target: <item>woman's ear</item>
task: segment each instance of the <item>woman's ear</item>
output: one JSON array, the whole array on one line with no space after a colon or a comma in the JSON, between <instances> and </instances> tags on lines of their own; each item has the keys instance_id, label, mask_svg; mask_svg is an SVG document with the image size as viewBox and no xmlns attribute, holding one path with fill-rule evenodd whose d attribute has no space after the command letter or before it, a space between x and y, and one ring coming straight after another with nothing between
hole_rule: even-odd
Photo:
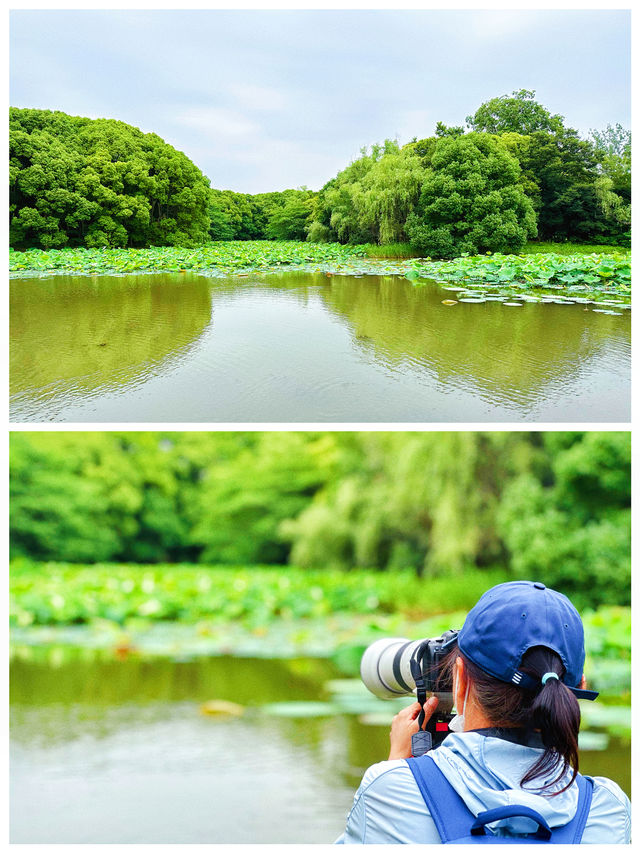
<instances>
[{"instance_id":1,"label":"woman's ear","mask_svg":"<svg viewBox=\"0 0 640 853\"><path fill-rule=\"evenodd\" d=\"M578 686L580 690L581 689L586 689L587 684L586 679L584 673L583 674L581 680Z\"/></svg>"}]
</instances>

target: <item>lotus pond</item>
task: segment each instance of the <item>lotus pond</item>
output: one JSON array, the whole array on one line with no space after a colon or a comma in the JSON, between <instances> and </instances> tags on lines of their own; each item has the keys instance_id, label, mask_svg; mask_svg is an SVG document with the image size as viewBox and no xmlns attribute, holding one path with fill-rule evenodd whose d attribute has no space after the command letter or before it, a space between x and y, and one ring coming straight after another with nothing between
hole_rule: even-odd
<instances>
[{"instance_id":1,"label":"lotus pond","mask_svg":"<svg viewBox=\"0 0 640 853\"><path fill-rule=\"evenodd\" d=\"M535 257L462 259L452 262L371 260L357 256L357 247L305 247L284 255L261 244L260 252L231 244L213 263L212 250L142 250L138 260L132 250L86 251L74 260L78 252L11 253L11 420L15 422L352 422L569 421L624 422L630 417L630 317L626 258L602 255L538 262Z\"/></svg>"},{"instance_id":2,"label":"lotus pond","mask_svg":"<svg viewBox=\"0 0 640 853\"><path fill-rule=\"evenodd\" d=\"M11 842L20 843L327 843L339 835L364 768L387 756L389 720L405 700L382 702L366 692L347 656L277 655L272 644L236 647L232 656L200 641L199 652L177 625L155 634L156 652L124 645L89 642L90 628L75 626L75 634L39 636L16 633L12 646L10 702L11 746ZM581 770L614 778L628 793L630 788L629 706L605 702L585 710L581 744Z\"/></svg>"},{"instance_id":3,"label":"lotus pond","mask_svg":"<svg viewBox=\"0 0 640 853\"><path fill-rule=\"evenodd\" d=\"M466 613L486 586L504 579L498 570L434 580L426 587L409 572L307 571L277 567L243 567L34 564L15 560L10 572L11 838L17 843L271 843L330 842L339 834L364 768L387 756L389 721L406 700L384 702L368 694L357 675L363 648L381 636L427 637L462 624ZM597 703L583 702L582 761L585 772L611 776L628 792L630 784L630 608L606 606L583 612L588 655L584 670L590 685L602 692Z\"/></svg>"}]
</instances>

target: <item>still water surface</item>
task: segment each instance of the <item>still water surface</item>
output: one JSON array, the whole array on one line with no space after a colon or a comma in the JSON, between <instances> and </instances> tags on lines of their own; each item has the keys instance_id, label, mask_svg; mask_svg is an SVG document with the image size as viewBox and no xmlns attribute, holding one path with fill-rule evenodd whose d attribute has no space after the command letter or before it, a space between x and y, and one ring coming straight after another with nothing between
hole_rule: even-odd
<instances>
[{"instance_id":1,"label":"still water surface","mask_svg":"<svg viewBox=\"0 0 640 853\"><path fill-rule=\"evenodd\" d=\"M623 422L630 417L630 310L598 314L590 304L525 303L513 308L498 302L441 304L455 295L432 282L418 286L398 276L345 276L292 272L220 279L188 274L169 274L21 279L11 281L11 421L130 422L351 422L567 421Z\"/></svg>"},{"instance_id":2,"label":"still water surface","mask_svg":"<svg viewBox=\"0 0 640 853\"><path fill-rule=\"evenodd\" d=\"M355 790L366 767L388 755L388 723L377 724L375 715L363 716L356 711L309 718L284 717L265 712L270 703L327 700L329 680L341 677L330 662L316 659L262 660L222 657L179 661L161 658L118 660L106 654L76 652L42 660L15 659L11 666L11 842L16 843L330 843L342 832ZM605 751L581 751L581 771L611 777L630 792L630 752L628 743L611 738ZM203 715L202 702L226 699L249 707L241 717Z\"/></svg>"}]
</instances>

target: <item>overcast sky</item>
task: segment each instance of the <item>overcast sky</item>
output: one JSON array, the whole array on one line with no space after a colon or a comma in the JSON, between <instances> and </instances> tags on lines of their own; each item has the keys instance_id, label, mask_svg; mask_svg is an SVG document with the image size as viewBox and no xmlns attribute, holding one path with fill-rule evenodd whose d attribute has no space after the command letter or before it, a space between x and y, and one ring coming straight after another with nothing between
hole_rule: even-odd
<instances>
[{"instance_id":1,"label":"overcast sky","mask_svg":"<svg viewBox=\"0 0 640 853\"><path fill-rule=\"evenodd\" d=\"M630 13L626 11L465 11L365 11L147 10L71 11L23 10L11 12L10 99L12 106L46 108L83 116L116 118L158 135L190 157L217 187L253 193L304 185L317 190L358 154L360 147L393 136L404 142L433 134L437 120L458 125L485 100L521 88L534 89L540 102L582 133L618 122L630 128Z\"/></svg>"}]
</instances>

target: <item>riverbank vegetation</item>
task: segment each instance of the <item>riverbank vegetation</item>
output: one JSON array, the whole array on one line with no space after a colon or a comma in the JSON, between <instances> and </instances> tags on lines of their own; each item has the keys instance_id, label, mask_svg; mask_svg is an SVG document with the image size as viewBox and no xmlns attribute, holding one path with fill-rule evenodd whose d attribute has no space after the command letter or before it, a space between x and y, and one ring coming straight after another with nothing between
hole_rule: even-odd
<instances>
[{"instance_id":1,"label":"riverbank vegetation","mask_svg":"<svg viewBox=\"0 0 640 853\"><path fill-rule=\"evenodd\" d=\"M536 252L526 251L519 255L490 254L477 256L465 255L450 261L416 258L407 243L385 246L283 241L234 241L212 243L198 248L160 247L145 249L94 249L30 250L23 252L10 252L10 273L12 277L30 277L36 274L73 274L94 275L148 272L199 272L208 276L277 272L287 269L339 275L400 275L416 280L423 278L463 285L467 287L497 288L506 297L519 292L552 292L560 288L572 297L582 296L588 301L600 302L614 296L624 302L630 297L630 251L609 248L609 252L600 251L557 254L551 251ZM546 244L546 250L556 244Z\"/></svg>"},{"instance_id":2,"label":"riverbank vegetation","mask_svg":"<svg viewBox=\"0 0 640 853\"><path fill-rule=\"evenodd\" d=\"M464 283L465 287L481 287L514 288L519 291L524 291L555 288L565 291L569 296L586 293L624 297L630 293L631 287L630 253L560 255L549 253L531 253L524 255L511 255L491 254L473 257L465 256L448 261L415 260L406 274L410 277L430 278L443 282Z\"/></svg>"},{"instance_id":3,"label":"riverbank vegetation","mask_svg":"<svg viewBox=\"0 0 640 853\"><path fill-rule=\"evenodd\" d=\"M630 604L630 442L628 432L538 432L354 433L350 432L178 433L170 432L46 433L11 434L11 557L40 562L58 561L76 563L183 563L292 566L307 570L374 570L383 574L409 570L428 587L436 577L455 584L470 570L501 570L510 578L534 578L561 589L581 606Z\"/></svg>"},{"instance_id":4,"label":"riverbank vegetation","mask_svg":"<svg viewBox=\"0 0 640 853\"><path fill-rule=\"evenodd\" d=\"M47 250L32 249L22 252L10 252L10 271L13 275L40 273L98 274L161 271L213 271L224 275L238 271L277 269L284 266L305 267L309 265L314 269L319 265L328 264L335 270L346 263L365 254L364 247L338 244L314 244L290 241L234 241L210 243L194 249L179 247L157 247L145 249L77 249Z\"/></svg>"},{"instance_id":5,"label":"riverbank vegetation","mask_svg":"<svg viewBox=\"0 0 640 853\"><path fill-rule=\"evenodd\" d=\"M217 566L185 564L159 564L155 565L40 563L16 559L11 566L11 624L15 626L87 624L97 620L108 620L123 626L129 620L198 622L203 620L215 623L237 620L249 629L270 624L274 620L320 619L340 613L387 616L396 613L417 620L440 614L470 609L488 586L506 580L506 572L469 570L454 581L440 577L424 584L412 571L374 572L365 570L301 569L289 566L284 573L281 566Z\"/></svg>"},{"instance_id":6,"label":"riverbank vegetation","mask_svg":"<svg viewBox=\"0 0 640 853\"><path fill-rule=\"evenodd\" d=\"M207 212L209 182L188 158L154 134L145 134L136 128L119 121L70 116L65 113L31 109L10 109L10 244L22 248L38 246L45 249L71 245L90 247L113 246L196 245L207 239L209 222Z\"/></svg>"},{"instance_id":7,"label":"riverbank vegetation","mask_svg":"<svg viewBox=\"0 0 640 853\"><path fill-rule=\"evenodd\" d=\"M15 248L197 246L212 240L281 240L378 245L405 244L416 254L449 259L463 254L520 252L531 237L554 241L600 242L623 246L630 244L630 133L619 125L594 132L586 140L535 100L535 92L523 90L483 103L463 127L447 127L439 122L434 135L401 146L391 139L369 148L316 192L303 188L254 195L213 188L192 161L159 138L118 121L73 117L57 111L10 109L10 243Z\"/></svg>"},{"instance_id":8,"label":"riverbank vegetation","mask_svg":"<svg viewBox=\"0 0 640 853\"><path fill-rule=\"evenodd\" d=\"M504 571L470 569L457 578L435 578L423 583L411 571L388 572L321 570L259 566L129 565L118 564L76 565L18 560L11 564L10 597L11 648L25 658L40 647L60 651L75 647L94 653L99 649L122 658L132 655L161 655L186 660L202 655L230 655L269 658L330 657L344 674L358 677L359 660L366 645L382 636L427 637L461 626L468 611L487 588L508 578ZM590 685L606 693L615 705L629 701L631 613L629 606L602 606L582 611L588 653L585 669Z\"/></svg>"}]
</instances>

